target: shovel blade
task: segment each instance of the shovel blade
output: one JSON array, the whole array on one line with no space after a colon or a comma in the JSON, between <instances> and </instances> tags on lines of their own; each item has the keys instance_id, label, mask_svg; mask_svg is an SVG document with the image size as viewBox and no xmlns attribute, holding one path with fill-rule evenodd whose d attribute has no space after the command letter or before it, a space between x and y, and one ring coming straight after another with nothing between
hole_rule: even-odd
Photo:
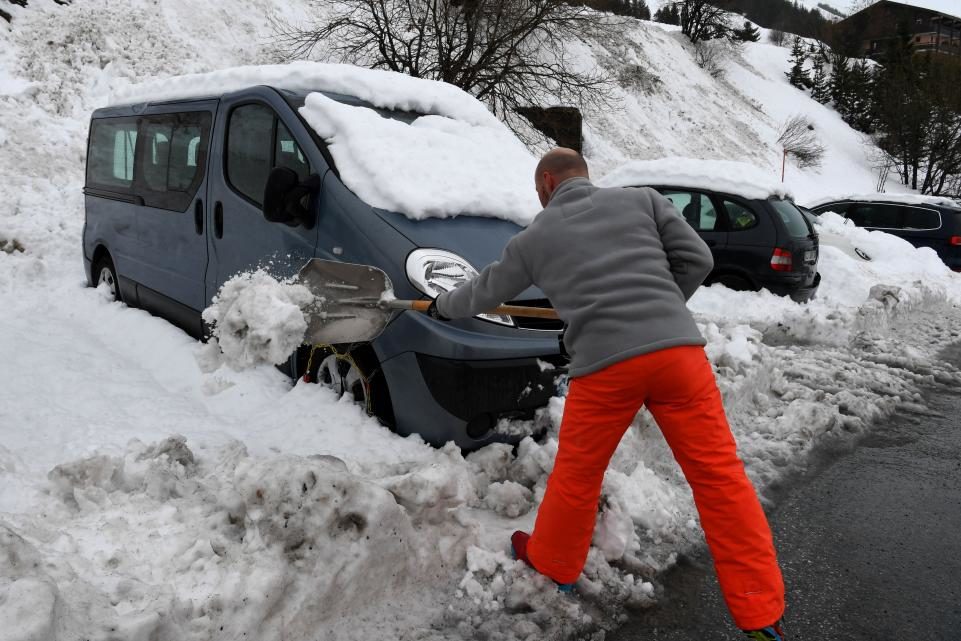
<instances>
[{"instance_id":1,"label":"shovel blade","mask_svg":"<svg viewBox=\"0 0 961 641\"><path fill-rule=\"evenodd\" d=\"M312 344L337 344L372 341L381 334L391 317L391 311L380 307L378 303L386 292L392 291L391 281L383 271L371 266L316 259L312 259L299 271L298 282L310 290L315 300L304 310L308 325L306 340Z\"/></svg>"}]
</instances>

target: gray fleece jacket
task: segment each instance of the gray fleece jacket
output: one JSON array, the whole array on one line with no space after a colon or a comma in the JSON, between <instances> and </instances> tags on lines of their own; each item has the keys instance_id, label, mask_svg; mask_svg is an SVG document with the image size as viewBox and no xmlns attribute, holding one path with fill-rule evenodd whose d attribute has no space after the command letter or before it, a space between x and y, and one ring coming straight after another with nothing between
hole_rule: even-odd
<instances>
[{"instance_id":1,"label":"gray fleece jacket","mask_svg":"<svg viewBox=\"0 0 961 641\"><path fill-rule=\"evenodd\" d=\"M647 188L598 188L584 177L565 180L555 191L547 207L534 220L531 225L512 238L499 261L487 266L478 276L437 298L438 312L449 318L469 317L492 309L534 285L543 290L566 325L565 345L572 358L569 374L573 377L586 375L635 356L677 346L706 344L685 304L714 267L711 251L669 201L655 191Z\"/></svg>"}]
</instances>

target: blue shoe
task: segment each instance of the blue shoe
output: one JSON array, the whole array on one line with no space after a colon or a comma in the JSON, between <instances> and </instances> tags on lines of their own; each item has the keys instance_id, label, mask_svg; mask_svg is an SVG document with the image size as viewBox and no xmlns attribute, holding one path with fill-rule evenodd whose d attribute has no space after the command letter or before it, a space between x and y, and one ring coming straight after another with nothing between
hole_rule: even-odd
<instances>
[{"instance_id":1,"label":"blue shoe","mask_svg":"<svg viewBox=\"0 0 961 641\"><path fill-rule=\"evenodd\" d=\"M537 570L530 561L527 555L527 546L530 535L522 531L515 531L511 537L511 543L512 555L515 560L522 560L533 569ZM559 592L566 593L573 593L574 583L564 584L555 582Z\"/></svg>"},{"instance_id":2,"label":"blue shoe","mask_svg":"<svg viewBox=\"0 0 961 641\"><path fill-rule=\"evenodd\" d=\"M759 630L748 631L744 631L747 636L747 638L753 641L785 641L785 637L781 627L781 622L779 621L773 625Z\"/></svg>"}]
</instances>

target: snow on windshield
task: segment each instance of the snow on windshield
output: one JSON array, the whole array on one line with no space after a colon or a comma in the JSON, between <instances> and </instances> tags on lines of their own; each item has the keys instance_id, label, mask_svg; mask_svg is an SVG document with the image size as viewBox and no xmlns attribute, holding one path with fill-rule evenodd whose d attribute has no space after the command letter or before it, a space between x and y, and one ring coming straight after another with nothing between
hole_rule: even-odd
<instances>
[{"instance_id":1,"label":"snow on windshield","mask_svg":"<svg viewBox=\"0 0 961 641\"><path fill-rule=\"evenodd\" d=\"M778 181L774 172L766 172L755 166L740 162L683 158L665 158L648 161L635 161L624 164L597 181L598 185L607 187L620 186L667 186L709 190L739 196L748 199L791 198L791 194L787 187Z\"/></svg>"},{"instance_id":2,"label":"snow on windshield","mask_svg":"<svg viewBox=\"0 0 961 641\"><path fill-rule=\"evenodd\" d=\"M475 124L437 115L420 116L409 123L403 120L383 117L373 109L343 104L317 92L308 95L300 112L308 124L327 142L344 184L370 205L404 214L411 218L448 217L464 214L496 217L527 225L540 210L533 184L536 161L524 145L501 123Z\"/></svg>"},{"instance_id":3,"label":"snow on windshield","mask_svg":"<svg viewBox=\"0 0 961 641\"><path fill-rule=\"evenodd\" d=\"M291 90L333 93L355 97L381 110L426 114L409 123L380 116L374 109L335 102L320 93L310 93L300 112L311 127L328 143L343 183L368 204L403 214L411 218L450 217L465 214L502 218L526 226L540 210L532 182L536 160L522 143L478 100L452 85L380 70L372 70L350 65L302 62L283 65L249 66L158 80L127 88L113 96L112 105L219 95L261 84Z\"/></svg>"}]
</instances>

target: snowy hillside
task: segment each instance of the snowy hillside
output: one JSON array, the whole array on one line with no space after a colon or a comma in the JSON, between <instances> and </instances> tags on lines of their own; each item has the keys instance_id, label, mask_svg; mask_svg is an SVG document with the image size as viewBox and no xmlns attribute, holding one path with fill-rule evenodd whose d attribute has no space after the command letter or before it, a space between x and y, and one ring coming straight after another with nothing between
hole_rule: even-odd
<instances>
[{"instance_id":1,"label":"snowy hillside","mask_svg":"<svg viewBox=\"0 0 961 641\"><path fill-rule=\"evenodd\" d=\"M228 639L586 639L615 624L624 607L649 607L661 595L656 576L702 539L689 490L651 418L643 411L619 448L605 481L601 516L584 576L570 598L508 556L507 539L513 529L529 529L553 462L564 398L554 398L541 419L549 428L546 439L488 448L465 457L457 448L432 449L415 437L402 439L319 385L292 384L273 368L204 371L205 350L171 325L85 287L80 257L83 168L89 112L136 81L272 60L270 18L302 19L311 4L306 0L237 0L221 3L86 0L62 7L50 0L32 0L28 8L12 7L13 23L0 25L0 519L0 640L149 639L153 641ZM832 246L822 246L820 297L806 306L765 293L735 293L718 286L699 291L690 304L706 337L742 456L761 491L803 466L812 448L824 443L848 443L902 406L918 408L925 386L961 384L961 375L937 359L937 347L957 338L961 282L932 254L884 234L864 232L828 216L823 230L866 249L877 260L867 264ZM570 45L583 65L601 65L619 79L619 110L586 114L586 150L593 172L600 177L626 161L673 156L752 162L769 181L780 181L779 124L799 112L809 117L828 150L823 169L803 172L789 164L787 188L803 201L838 192L875 191L870 149L837 115L786 84L787 51L760 42L724 63L725 76L717 80L696 65L688 42L673 28L637 22L623 26L620 40Z\"/></svg>"}]
</instances>

